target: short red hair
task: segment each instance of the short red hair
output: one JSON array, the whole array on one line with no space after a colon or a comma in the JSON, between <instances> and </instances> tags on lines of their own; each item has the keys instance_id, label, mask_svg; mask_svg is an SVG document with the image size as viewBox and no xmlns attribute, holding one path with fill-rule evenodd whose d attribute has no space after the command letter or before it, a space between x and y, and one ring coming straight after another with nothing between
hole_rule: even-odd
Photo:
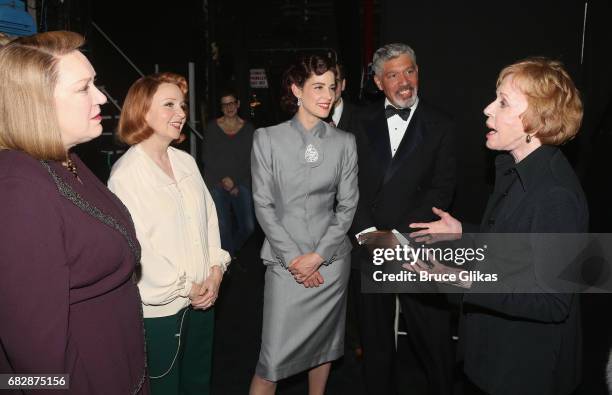
<instances>
[{"instance_id":1,"label":"short red hair","mask_svg":"<svg viewBox=\"0 0 612 395\"><path fill-rule=\"evenodd\" d=\"M169 72L165 72L141 77L130 88L124 102L119 121L117 134L120 141L129 145L135 145L147 139L153 134L153 130L147 123L145 118L151 106L152 99L160 85L164 83L168 83L178 86L183 95L187 95L188 89L186 79L181 75Z\"/></svg>"},{"instance_id":2,"label":"short red hair","mask_svg":"<svg viewBox=\"0 0 612 395\"><path fill-rule=\"evenodd\" d=\"M501 71L497 81L498 88L505 77L511 76L513 84L527 97L528 107L522 117L525 133L535 133L542 143L548 145L560 145L573 138L578 133L583 114L583 107L579 92L561 62L540 57L532 57L506 67Z\"/></svg>"}]
</instances>

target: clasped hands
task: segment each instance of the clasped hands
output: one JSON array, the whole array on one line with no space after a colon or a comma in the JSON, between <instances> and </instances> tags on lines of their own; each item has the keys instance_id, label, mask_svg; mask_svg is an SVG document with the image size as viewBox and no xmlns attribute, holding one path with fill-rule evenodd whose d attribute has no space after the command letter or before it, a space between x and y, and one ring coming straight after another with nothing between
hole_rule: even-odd
<instances>
[{"instance_id":1,"label":"clasped hands","mask_svg":"<svg viewBox=\"0 0 612 395\"><path fill-rule=\"evenodd\" d=\"M192 287L189 296L193 308L196 309L205 310L213 306L217 298L223 275L221 269L217 266L212 266L209 276L201 283L192 283Z\"/></svg>"},{"instance_id":2,"label":"clasped hands","mask_svg":"<svg viewBox=\"0 0 612 395\"><path fill-rule=\"evenodd\" d=\"M239 194L239 190L232 178L228 176L226 176L221 180L221 184L224 190L231 194L232 196L236 196Z\"/></svg>"},{"instance_id":3,"label":"clasped hands","mask_svg":"<svg viewBox=\"0 0 612 395\"><path fill-rule=\"evenodd\" d=\"M325 260L317 252L311 252L294 258L289 264L288 269L293 276L296 282L303 284L305 288L318 287L325 282L318 269Z\"/></svg>"}]
</instances>

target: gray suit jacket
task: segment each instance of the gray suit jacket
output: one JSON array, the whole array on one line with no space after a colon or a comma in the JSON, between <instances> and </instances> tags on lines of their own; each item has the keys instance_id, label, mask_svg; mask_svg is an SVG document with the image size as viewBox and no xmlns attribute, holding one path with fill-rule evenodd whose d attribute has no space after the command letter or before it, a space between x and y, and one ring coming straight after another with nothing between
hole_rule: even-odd
<instances>
[{"instance_id":1,"label":"gray suit jacket","mask_svg":"<svg viewBox=\"0 0 612 395\"><path fill-rule=\"evenodd\" d=\"M295 258L308 252L316 252L323 257L326 265L350 252L351 244L346 235L356 210L358 199L357 172L357 154L354 136L320 121L311 131L306 131L295 117L290 121L271 127L259 129L255 132L251 157L251 166L253 185L253 197L257 219L266 236L260 257L268 264L276 263L286 266Z\"/></svg>"}]
</instances>

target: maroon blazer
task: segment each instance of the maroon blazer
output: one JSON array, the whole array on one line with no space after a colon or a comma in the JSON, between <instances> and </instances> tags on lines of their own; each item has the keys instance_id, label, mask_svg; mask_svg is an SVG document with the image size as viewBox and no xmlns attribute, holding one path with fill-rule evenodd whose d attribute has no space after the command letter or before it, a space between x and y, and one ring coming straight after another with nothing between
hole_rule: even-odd
<instances>
[{"instance_id":1,"label":"maroon blazer","mask_svg":"<svg viewBox=\"0 0 612 395\"><path fill-rule=\"evenodd\" d=\"M139 248L131 219L120 201L73 155L82 184L58 162L49 162L49 170L38 161L20 151L0 150L0 373L70 373L70 394L144 394L149 392L146 374L146 360L140 296L132 277L139 257ZM52 177L51 172L57 173L57 181Z\"/></svg>"}]
</instances>

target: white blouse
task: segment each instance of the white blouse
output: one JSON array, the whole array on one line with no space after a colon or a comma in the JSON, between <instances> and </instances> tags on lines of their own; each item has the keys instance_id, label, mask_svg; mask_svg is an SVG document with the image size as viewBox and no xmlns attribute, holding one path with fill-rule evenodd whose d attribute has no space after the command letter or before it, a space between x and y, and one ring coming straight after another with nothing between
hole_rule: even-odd
<instances>
[{"instance_id":1,"label":"white blouse","mask_svg":"<svg viewBox=\"0 0 612 395\"><path fill-rule=\"evenodd\" d=\"M108 184L109 189L119 197L129 210L136 228L137 237L142 249L142 272L138 285L143 303L144 318L164 317L175 314L190 303L188 296L193 283L200 283L209 276L211 266L219 265L223 271L231 259L229 254L221 248L217 215L213 200L202 178L194 159L182 151L169 146L168 154L176 181L167 175L137 144L129 149L113 166Z\"/></svg>"}]
</instances>

